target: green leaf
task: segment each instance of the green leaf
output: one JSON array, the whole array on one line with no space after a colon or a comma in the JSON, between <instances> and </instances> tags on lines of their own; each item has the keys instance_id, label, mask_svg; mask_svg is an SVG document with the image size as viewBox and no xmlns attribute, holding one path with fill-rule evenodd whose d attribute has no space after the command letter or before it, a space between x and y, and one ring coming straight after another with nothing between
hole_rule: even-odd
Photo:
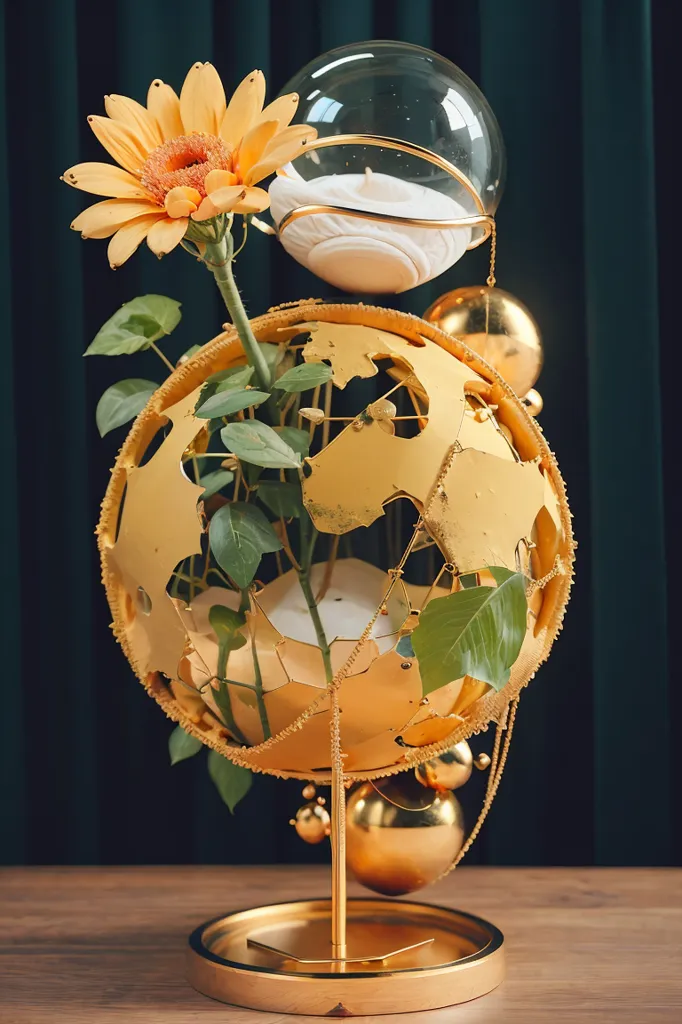
<instances>
[{"instance_id":1,"label":"green leaf","mask_svg":"<svg viewBox=\"0 0 682 1024\"><path fill-rule=\"evenodd\" d=\"M300 516L302 509L302 497L300 484L295 483L265 480L258 485L257 496L278 518L289 519Z\"/></svg>"},{"instance_id":2,"label":"green leaf","mask_svg":"<svg viewBox=\"0 0 682 1024\"><path fill-rule=\"evenodd\" d=\"M287 346L274 343L265 343L260 347L272 377L274 378L277 368L287 353Z\"/></svg>"},{"instance_id":3,"label":"green leaf","mask_svg":"<svg viewBox=\"0 0 682 1024\"><path fill-rule=\"evenodd\" d=\"M219 492L225 486L231 483L235 477L232 471L224 469L220 469L201 476L201 483L205 488L201 496L201 500L206 500Z\"/></svg>"},{"instance_id":4,"label":"green leaf","mask_svg":"<svg viewBox=\"0 0 682 1024\"><path fill-rule=\"evenodd\" d=\"M245 623L245 616L241 613L226 606L218 604L210 607L209 614L209 622L213 630L216 634L220 642L225 638L233 635L240 630Z\"/></svg>"},{"instance_id":5,"label":"green leaf","mask_svg":"<svg viewBox=\"0 0 682 1024\"><path fill-rule=\"evenodd\" d=\"M248 792L252 784L252 773L247 769L233 763L225 758L216 751L210 749L208 757L208 766L209 774L217 789L223 801L232 813L239 802Z\"/></svg>"},{"instance_id":6,"label":"green leaf","mask_svg":"<svg viewBox=\"0 0 682 1024\"><path fill-rule=\"evenodd\" d=\"M228 416L249 407L259 405L270 397L269 393L256 390L234 388L227 391L219 391L195 409L195 413L198 417L208 419L216 417Z\"/></svg>"},{"instance_id":7,"label":"green leaf","mask_svg":"<svg viewBox=\"0 0 682 1024\"><path fill-rule=\"evenodd\" d=\"M247 484L252 488L257 484L263 472L263 468L243 461L242 466L242 470Z\"/></svg>"},{"instance_id":8,"label":"green leaf","mask_svg":"<svg viewBox=\"0 0 682 1024\"><path fill-rule=\"evenodd\" d=\"M197 754L201 749L203 745L201 741L185 732L185 731L179 724L170 735L168 743L171 765L174 765Z\"/></svg>"},{"instance_id":9,"label":"green leaf","mask_svg":"<svg viewBox=\"0 0 682 1024\"><path fill-rule=\"evenodd\" d=\"M239 366L216 372L208 377L202 388L195 407L195 415L198 415L198 410L211 398L218 393L244 387L250 382L254 372L254 366Z\"/></svg>"},{"instance_id":10,"label":"green leaf","mask_svg":"<svg viewBox=\"0 0 682 1024\"><path fill-rule=\"evenodd\" d=\"M255 370L254 366L248 365L230 368L216 373L207 378L207 382L218 384L217 390L228 390L235 387L242 387L251 382Z\"/></svg>"},{"instance_id":11,"label":"green leaf","mask_svg":"<svg viewBox=\"0 0 682 1024\"><path fill-rule=\"evenodd\" d=\"M266 468L299 468L302 462L295 452L277 432L267 425L257 420L227 424L221 431L221 437L227 449L244 461Z\"/></svg>"},{"instance_id":12,"label":"green leaf","mask_svg":"<svg viewBox=\"0 0 682 1024\"><path fill-rule=\"evenodd\" d=\"M310 436L308 431L295 427L285 426L276 428L276 431L283 440L302 458L308 454L310 447Z\"/></svg>"},{"instance_id":13,"label":"green leaf","mask_svg":"<svg viewBox=\"0 0 682 1024\"><path fill-rule=\"evenodd\" d=\"M415 657L415 652L412 643L411 634L407 634L399 639L395 649L397 654L398 654L402 657L409 658Z\"/></svg>"},{"instance_id":14,"label":"green leaf","mask_svg":"<svg viewBox=\"0 0 682 1024\"><path fill-rule=\"evenodd\" d=\"M100 355L111 356L129 354L149 348L152 343L171 333L181 319L180 303L167 297L156 295L147 295L136 298L125 304L101 327L95 338L86 351L84 355Z\"/></svg>"},{"instance_id":15,"label":"green leaf","mask_svg":"<svg viewBox=\"0 0 682 1024\"><path fill-rule=\"evenodd\" d=\"M217 674L220 679L224 679L226 675L227 660L230 652L246 645L247 640L239 631L245 623L244 615L223 605L213 605L209 611L209 622L218 639L219 647Z\"/></svg>"},{"instance_id":16,"label":"green leaf","mask_svg":"<svg viewBox=\"0 0 682 1024\"><path fill-rule=\"evenodd\" d=\"M96 421L99 432L102 437L112 430L124 424L137 416L145 406L151 396L157 389L159 385L155 382L143 379L127 379L118 382L106 389L99 400L96 411Z\"/></svg>"},{"instance_id":17,"label":"green leaf","mask_svg":"<svg viewBox=\"0 0 682 1024\"><path fill-rule=\"evenodd\" d=\"M302 392L316 387L330 380L332 376L332 368L324 363L303 363L287 371L275 381L273 386L290 393Z\"/></svg>"},{"instance_id":18,"label":"green leaf","mask_svg":"<svg viewBox=\"0 0 682 1024\"><path fill-rule=\"evenodd\" d=\"M527 605L524 576L501 567L488 567L497 583L497 587L480 586L463 590L431 601L421 613L418 625L411 635L412 644L417 657L425 695L466 675L489 684L499 691L508 681L510 670L519 654L526 631Z\"/></svg>"},{"instance_id":19,"label":"green leaf","mask_svg":"<svg viewBox=\"0 0 682 1024\"><path fill-rule=\"evenodd\" d=\"M248 587L254 577L263 554L280 550L283 546L263 512L253 505L241 502L233 502L220 508L211 519L209 527L209 542L211 550L219 565L234 581L242 589Z\"/></svg>"},{"instance_id":20,"label":"green leaf","mask_svg":"<svg viewBox=\"0 0 682 1024\"><path fill-rule=\"evenodd\" d=\"M181 364L189 360L195 353L199 351L202 346L197 344L196 344L189 347L179 358L178 363Z\"/></svg>"}]
</instances>

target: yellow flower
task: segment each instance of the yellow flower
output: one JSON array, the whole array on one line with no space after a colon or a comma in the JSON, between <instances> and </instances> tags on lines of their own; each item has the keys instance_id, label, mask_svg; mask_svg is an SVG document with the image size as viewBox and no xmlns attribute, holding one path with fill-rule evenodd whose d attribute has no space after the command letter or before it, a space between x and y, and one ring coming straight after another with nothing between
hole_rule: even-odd
<instances>
[{"instance_id":1,"label":"yellow flower","mask_svg":"<svg viewBox=\"0 0 682 1024\"><path fill-rule=\"evenodd\" d=\"M119 166L103 163L81 163L66 170L62 179L77 189L109 198L84 210L70 226L87 238L111 238L107 253L113 269L128 259L146 237L149 248L160 258L177 246L186 233L190 217L200 222L226 212L247 214L262 211L270 205L267 191L253 186L299 154L303 146L317 134L307 125L290 126L300 98L294 93L282 96L264 108L265 80L261 71L254 71L243 80L227 105L221 78L211 63L197 63L189 70L179 97L170 86L156 79L149 88L146 107L125 96L114 95L105 97L106 115L87 118L96 137Z\"/></svg>"}]
</instances>

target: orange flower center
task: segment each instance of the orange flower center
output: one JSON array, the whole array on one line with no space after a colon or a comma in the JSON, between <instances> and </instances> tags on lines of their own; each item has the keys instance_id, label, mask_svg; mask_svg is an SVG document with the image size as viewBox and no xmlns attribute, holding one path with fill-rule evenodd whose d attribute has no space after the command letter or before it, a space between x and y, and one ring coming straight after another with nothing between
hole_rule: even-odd
<instances>
[{"instance_id":1,"label":"orange flower center","mask_svg":"<svg viewBox=\"0 0 682 1024\"><path fill-rule=\"evenodd\" d=\"M163 205L167 193L173 188L179 186L193 187L205 198L204 180L210 171L216 169L231 170L230 152L220 138L205 134L193 134L189 136L179 136L167 141L152 151L142 168L141 182L148 191Z\"/></svg>"}]
</instances>

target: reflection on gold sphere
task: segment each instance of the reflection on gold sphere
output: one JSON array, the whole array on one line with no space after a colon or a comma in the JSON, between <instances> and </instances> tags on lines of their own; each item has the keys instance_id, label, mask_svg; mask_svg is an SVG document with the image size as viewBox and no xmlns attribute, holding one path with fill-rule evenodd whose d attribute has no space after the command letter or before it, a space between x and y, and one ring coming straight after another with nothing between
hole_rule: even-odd
<instances>
[{"instance_id":1,"label":"reflection on gold sphere","mask_svg":"<svg viewBox=\"0 0 682 1024\"><path fill-rule=\"evenodd\" d=\"M524 396L535 383L541 371L543 359L542 341L537 323L525 305L509 293L497 287L469 286L450 291L435 301L424 314L424 319L434 324L446 333L455 336L480 355L498 371L520 397Z\"/></svg>"},{"instance_id":2,"label":"reflection on gold sphere","mask_svg":"<svg viewBox=\"0 0 682 1024\"><path fill-rule=\"evenodd\" d=\"M531 388L524 397L524 403L530 415L534 417L538 415L542 411L544 403L541 395L535 388Z\"/></svg>"},{"instance_id":3,"label":"reflection on gold sphere","mask_svg":"<svg viewBox=\"0 0 682 1024\"><path fill-rule=\"evenodd\" d=\"M292 822L298 835L307 843L316 844L322 841L330 833L330 815L324 807L316 802L304 804L298 811L296 817Z\"/></svg>"},{"instance_id":4,"label":"reflection on gold sphere","mask_svg":"<svg viewBox=\"0 0 682 1024\"><path fill-rule=\"evenodd\" d=\"M468 781L472 773L473 763L473 757L469 744L465 741L461 741L434 758L418 766L415 771L416 778L424 786L439 791L453 790L461 787Z\"/></svg>"},{"instance_id":5,"label":"reflection on gold sphere","mask_svg":"<svg viewBox=\"0 0 682 1024\"><path fill-rule=\"evenodd\" d=\"M350 795L347 806L346 838L348 864L359 882L374 891L387 895L401 895L415 891L435 881L452 863L464 842L464 824L461 806L452 793L427 790L416 781L413 772L371 783L363 783Z\"/></svg>"}]
</instances>

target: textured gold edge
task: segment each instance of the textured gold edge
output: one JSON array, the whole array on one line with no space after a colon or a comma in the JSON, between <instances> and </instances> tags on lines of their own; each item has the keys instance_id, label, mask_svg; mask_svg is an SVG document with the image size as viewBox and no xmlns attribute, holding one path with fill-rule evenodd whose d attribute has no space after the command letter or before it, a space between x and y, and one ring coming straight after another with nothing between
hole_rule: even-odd
<instances>
[{"instance_id":1,"label":"textured gold edge","mask_svg":"<svg viewBox=\"0 0 682 1024\"><path fill-rule=\"evenodd\" d=\"M269 312L251 321L252 330L259 340L277 341L275 330L304 322L317 320L373 327L416 339L427 338L461 359L485 379L500 386L516 406L522 410L529 429L535 438L560 500L560 514L566 541L567 555L550 619L545 628L546 636L543 653L529 678L517 685L508 684L499 692L492 691L479 699L473 707L475 713L446 738L428 746L404 750L405 760L372 772L346 772L346 782L365 781L392 776L432 758L454 744L486 730L490 724L499 721L509 703L534 677L540 665L546 661L553 643L561 629L572 582L575 547L565 485L555 458L538 423L528 415L521 401L511 388L489 364L457 338L452 337L415 315L363 304L342 304L311 302ZM135 455L167 420L162 411L178 402L203 382L208 374L244 354L233 325L226 325L226 330L207 343L164 382L138 417L120 449L102 504L96 532L101 560L102 578L113 617L113 632L141 682L170 718L208 746L237 763L244 764L249 751L257 752L258 748L230 748L219 735L200 729L179 705L158 673L144 675L137 664L125 632L125 621L113 575L108 569L106 557L115 537L119 509L128 470L136 465ZM329 784L332 775L272 770L248 763L250 770L283 778L313 779L320 784Z\"/></svg>"}]
</instances>

